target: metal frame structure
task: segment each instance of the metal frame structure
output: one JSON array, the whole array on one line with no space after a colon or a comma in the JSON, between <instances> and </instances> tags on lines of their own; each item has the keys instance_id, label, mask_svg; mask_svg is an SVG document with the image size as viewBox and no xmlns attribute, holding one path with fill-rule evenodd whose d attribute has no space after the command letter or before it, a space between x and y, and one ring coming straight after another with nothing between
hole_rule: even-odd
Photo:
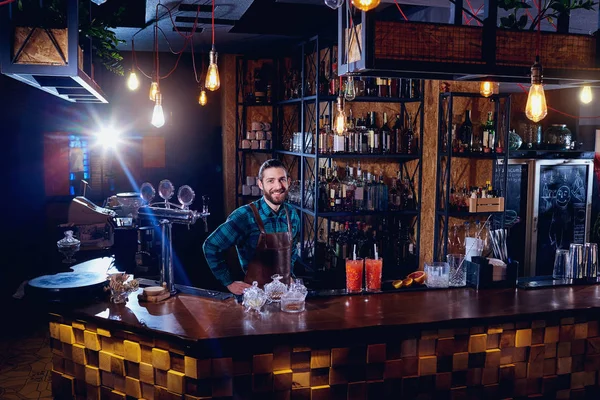
<instances>
[{"instance_id":1,"label":"metal frame structure","mask_svg":"<svg viewBox=\"0 0 600 400\"><path fill-rule=\"evenodd\" d=\"M471 27L475 29L482 29L481 42L477 44L482 48L481 58L469 62L415 60L403 60L379 58L375 56L375 27L378 13L353 10L349 0L338 10L338 67L340 75L352 74L356 75L390 77L398 76L425 79L437 79L475 81L484 80L500 82L529 82L530 66L507 65L496 60L498 24L498 0L484 0L483 20L463 7L463 0L448 0L452 4L453 24L431 24L435 25L456 26L464 27L462 19L463 12L481 23L482 27ZM544 68L544 83L578 86L592 82L600 82L599 74L600 68L600 28L594 35L596 41L595 64L594 68ZM580 35L569 33L569 15L563 14L557 20L557 33L575 37ZM356 60L348 61L346 45L348 41L357 41L360 57ZM401 21L405 24L413 24L417 27L420 22ZM346 31L350 32L350 38L346 37ZM356 28L360 23L360 29Z\"/></svg>"},{"instance_id":2,"label":"metal frame structure","mask_svg":"<svg viewBox=\"0 0 600 400\"><path fill-rule=\"evenodd\" d=\"M508 168L498 168L508 164L509 153L508 146L510 119L510 94L497 94L486 98L476 93L451 93L440 93L438 105L439 109L438 116L438 126L440 130L438 136L437 164L434 237L434 260L439 260L447 254L448 242L449 218L455 218L494 214L493 223L499 228L504 228L505 217L504 219L505 210L493 213L486 212L482 213L474 213L459 211L450 211L450 194L452 161L454 157L491 160L494 164L491 180L494 187L500 186L503 194L506 194ZM496 115L504 117L504 135L502 139L505 146L504 154L489 153L467 154L453 155L452 142L453 107L455 97L493 101ZM445 118L446 119L447 132L440 131ZM446 135L447 150L443 148L443 135ZM505 102L505 108L501 114L501 99ZM498 120L495 120L495 128L498 136ZM447 110L443 109L447 99Z\"/></svg>"},{"instance_id":3,"label":"metal frame structure","mask_svg":"<svg viewBox=\"0 0 600 400\"><path fill-rule=\"evenodd\" d=\"M63 66L47 65L21 64L15 63L12 56L13 52L14 32L15 25L13 15L17 3L11 3L0 8L0 64L2 73L10 77L68 101L79 103L108 103L106 97L94 80L90 78L91 70L91 43L81 43L86 49L90 56L84 63L85 72L78 68L79 30L79 7L78 0L67 0L67 27L68 41L67 62ZM45 30L54 46L63 59L65 59L50 31ZM16 50L19 55L31 37L30 33L21 48ZM34 29L43 29L34 27Z\"/></svg>"},{"instance_id":4,"label":"metal frame structure","mask_svg":"<svg viewBox=\"0 0 600 400\"><path fill-rule=\"evenodd\" d=\"M422 153L424 114L424 83L421 82L421 97L416 99L357 97L352 102L373 102L398 103L403 121L407 114L405 102L419 103L418 113L413 117L419 119L419 153L415 155L395 154L378 155L364 154L323 154L319 152L319 135L315 135L313 153L307 152L306 134L312 135L313 130L318 128L317 123L319 116L329 114L333 118L334 106L337 96L320 95L315 87L316 94L279 102L279 126L282 127L281 137L285 137L286 132L291 133L295 123L299 122L298 126L302 134L302 153L279 149L275 152L282 158L291 156L299 162L298 177L300 184L300 194L302 201L302 206L293 205L301 215L301 223L300 233L302 240L301 260L307 271L314 271L314 261L311 257L314 253L318 231L325 223L329 232L331 223L330 218L341 217L382 216L402 216L413 217L412 228L416 225L417 265L420 246L420 210L422 190ZM352 212L319 212L319 192L318 183L320 166L324 163L330 166L334 159L384 159L397 162L405 174L409 176L416 197L417 209L409 211L374 211ZM315 36L300 44L297 51L301 54L301 67L303 95L306 89L306 78L314 72L315 84L319 83L319 69L321 58L321 50L325 50L325 57L333 55L333 45ZM295 106L297 111L293 113L294 120L286 121L283 107ZM313 207L309 209L306 202L308 195L306 182L313 182L312 190ZM419 161L411 172L406 163L413 160ZM418 175L418 188L414 185ZM307 70L307 65L315 71ZM341 56L338 49L338 62Z\"/></svg>"},{"instance_id":5,"label":"metal frame structure","mask_svg":"<svg viewBox=\"0 0 600 400\"><path fill-rule=\"evenodd\" d=\"M263 59L272 61L276 68L276 60L265 57L256 57L236 56L236 97L236 152L235 203L237 207L247 203L247 200L255 200L261 196L243 196L241 190L242 186L245 182L246 172L246 157L261 154L274 155L274 148L277 141L277 124L276 103L268 104L250 104L245 101L244 95L244 80L247 72L248 64L248 60L256 60ZM241 148L241 143L245 136L247 129L247 107L272 107L272 136L271 149L255 150Z\"/></svg>"}]
</instances>

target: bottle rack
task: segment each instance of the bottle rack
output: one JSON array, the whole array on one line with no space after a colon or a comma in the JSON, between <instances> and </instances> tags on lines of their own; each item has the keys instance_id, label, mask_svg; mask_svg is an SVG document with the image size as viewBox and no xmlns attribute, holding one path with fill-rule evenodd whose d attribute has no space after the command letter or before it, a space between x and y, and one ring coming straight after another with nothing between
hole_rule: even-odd
<instances>
[{"instance_id":1,"label":"bottle rack","mask_svg":"<svg viewBox=\"0 0 600 400\"><path fill-rule=\"evenodd\" d=\"M494 189L499 189L503 196L506 196L507 170L504 166L508 164L509 152L510 94L499 94L486 97L473 93L451 93L441 93L439 98L438 129L438 141L434 241L434 261L445 261L445 256L448 252L448 237L450 221L452 218L461 219L467 219L471 217L486 217L491 214L490 223L493 229L504 228L505 208L492 212L475 212L451 210L450 194L452 185L451 179L452 173L453 159L460 159L479 160L488 160L492 162L490 181ZM493 110L498 117L494 120L494 128L496 132L496 141L503 144L501 153L492 152L488 153L474 152L457 153L453 151L452 125L455 123L457 127L455 134L459 136L459 128L463 121L453 121L455 113L455 103L457 99L472 101L474 106L484 104L480 102L493 102ZM461 109L462 115L464 115L465 109Z\"/></svg>"},{"instance_id":2,"label":"bottle rack","mask_svg":"<svg viewBox=\"0 0 600 400\"><path fill-rule=\"evenodd\" d=\"M249 67L263 63L272 63L274 73L277 69L276 59L263 57L236 56L236 63L236 169L236 203L237 207L260 198L261 194L244 194L242 188L246 181L246 176L257 176L258 168L263 161L274 157L274 149L277 138L276 113L275 88L271 87L272 93L270 103L266 98L260 103L255 100L249 99L245 90L253 85L253 81L248 81ZM250 128L248 118L255 113L248 111L255 108L262 108L262 115L270 115L272 138L269 149L254 149L242 148L242 142L246 137L246 133ZM276 86L276 73L273 74L271 86ZM257 168L248 168L251 163L257 164Z\"/></svg>"},{"instance_id":3,"label":"bottle rack","mask_svg":"<svg viewBox=\"0 0 600 400\"><path fill-rule=\"evenodd\" d=\"M332 122L335 115L337 96L320 93L318 89L321 61L330 61L337 53L332 44L317 37L313 37L299 45L295 51L296 63L300 68L301 86L302 90L298 97L279 101L277 106L278 124L280 131L278 147L275 152L283 161L299 182L300 190L300 204L289 203L299 211L301 221L300 236L302 238L300 262L305 271L295 271L306 278L313 279L321 261L315 259L318 232L322 229L330 233L332 221L340 222L368 218L386 219L391 226L399 219L408 220L416 241L415 256L415 265L405 268L411 271L417 269L419 264L420 212L422 169L421 159L422 155L424 112L423 96L424 82L418 81L421 96L417 98L357 97L350 103L392 103L397 105L396 113L401 115L402 121L407 117L407 103L416 103L418 108L412 119L417 120L418 130L414 132L418 142L418 152L414 154L324 154L319 152L318 120L322 116L329 116ZM319 190L320 166L327 166L331 167L334 161L344 161L356 164L358 160L370 160L388 163L396 163L403 176L409 176L416 206L414 210L398 211L375 211L339 212L319 210ZM293 151L289 146L289 141L294 132L305 132L301 137L300 151ZM287 72L284 61L280 61L280 77ZM326 74L331 75L331 61L326 66ZM310 80L315 81L314 90L310 90ZM397 278L403 277L399 272Z\"/></svg>"}]
</instances>

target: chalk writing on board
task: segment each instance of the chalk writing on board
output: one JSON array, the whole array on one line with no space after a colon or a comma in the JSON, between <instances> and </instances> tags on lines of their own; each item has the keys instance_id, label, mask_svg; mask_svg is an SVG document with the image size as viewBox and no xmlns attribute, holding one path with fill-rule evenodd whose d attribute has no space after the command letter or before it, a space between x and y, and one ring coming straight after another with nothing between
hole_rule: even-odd
<instances>
[{"instance_id":1,"label":"chalk writing on board","mask_svg":"<svg viewBox=\"0 0 600 400\"><path fill-rule=\"evenodd\" d=\"M584 181L583 180L580 174L577 170L576 175L576 177L572 185L571 191L574 197L581 202L584 202L586 194Z\"/></svg>"}]
</instances>

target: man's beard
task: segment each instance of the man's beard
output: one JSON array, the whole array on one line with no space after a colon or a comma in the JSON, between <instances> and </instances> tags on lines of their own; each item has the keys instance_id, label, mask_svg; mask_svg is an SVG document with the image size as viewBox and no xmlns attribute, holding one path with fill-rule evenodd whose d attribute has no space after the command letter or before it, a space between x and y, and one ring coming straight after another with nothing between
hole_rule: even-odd
<instances>
[{"instance_id":1,"label":"man's beard","mask_svg":"<svg viewBox=\"0 0 600 400\"><path fill-rule=\"evenodd\" d=\"M287 190L282 190L284 191L274 191L273 194L277 197L275 198L271 193L267 193L265 190L264 195L267 200L273 204L278 205L280 205L284 203L287 196Z\"/></svg>"}]
</instances>

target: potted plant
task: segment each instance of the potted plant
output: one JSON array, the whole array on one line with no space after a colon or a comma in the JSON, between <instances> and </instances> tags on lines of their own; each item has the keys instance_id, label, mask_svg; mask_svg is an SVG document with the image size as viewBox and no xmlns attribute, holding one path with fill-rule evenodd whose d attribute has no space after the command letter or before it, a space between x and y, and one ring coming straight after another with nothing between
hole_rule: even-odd
<instances>
[{"instance_id":1,"label":"potted plant","mask_svg":"<svg viewBox=\"0 0 600 400\"><path fill-rule=\"evenodd\" d=\"M67 32L67 6L68 0L51 0L43 2L36 0L17 0L17 6L12 19L15 30L13 57L15 63L59 65L64 65L68 60L66 59L68 43ZM119 75L123 75L122 57L119 52L117 46L125 41L118 39L112 28L116 27L124 11L124 7L120 7L114 15L106 16L100 13L96 16L93 12L93 6L89 0L79 0L79 39L80 45L85 40L91 40L91 50L95 59L99 61L110 71ZM81 69L82 56L80 48L79 63Z\"/></svg>"}]
</instances>

